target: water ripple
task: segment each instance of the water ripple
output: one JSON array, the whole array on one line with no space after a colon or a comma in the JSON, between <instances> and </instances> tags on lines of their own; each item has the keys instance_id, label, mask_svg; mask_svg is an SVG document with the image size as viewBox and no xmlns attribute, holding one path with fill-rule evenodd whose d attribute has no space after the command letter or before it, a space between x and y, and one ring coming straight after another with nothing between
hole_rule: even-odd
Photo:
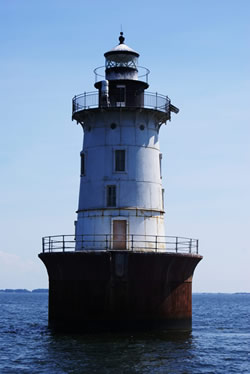
<instances>
[{"instance_id":1,"label":"water ripple","mask_svg":"<svg viewBox=\"0 0 250 374\"><path fill-rule=\"evenodd\" d=\"M250 295L217 295L205 294L193 296L193 332L181 331L171 332L167 331L130 334L89 334L85 335L69 334L55 334L47 326L47 295L41 294L0 294L1 311L0 316L0 370L1 374L37 374L71 374L92 373L111 374L156 373L173 374L226 373L249 374L250 319L249 315L250 303Z\"/></svg>"}]
</instances>

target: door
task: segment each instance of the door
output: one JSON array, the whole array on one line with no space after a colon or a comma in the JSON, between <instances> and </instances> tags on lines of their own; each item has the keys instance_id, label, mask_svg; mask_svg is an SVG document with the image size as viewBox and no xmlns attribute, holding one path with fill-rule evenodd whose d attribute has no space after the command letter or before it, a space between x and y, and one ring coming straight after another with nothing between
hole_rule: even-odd
<instances>
[{"instance_id":1,"label":"door","mask_svg":"<svg viewBox=\"0 0 250 374\"><path fill-rule=\"evenodd\" d=\"M126 101L126 86L124 85L117 85L116 88L117 86L117 91L116 106L119 107L125 107Z\"/></svg>"},{"instance_id":2,"label":"door","mask_svg":"<svg viewBox=\"0 0 250 374\"><path fill-rule=\"evenodd\" d=\"M127 221L125 220L114 220L113 223L113 249L122 250L126 250L126 239Z\"/></svg>"}]
</instances>

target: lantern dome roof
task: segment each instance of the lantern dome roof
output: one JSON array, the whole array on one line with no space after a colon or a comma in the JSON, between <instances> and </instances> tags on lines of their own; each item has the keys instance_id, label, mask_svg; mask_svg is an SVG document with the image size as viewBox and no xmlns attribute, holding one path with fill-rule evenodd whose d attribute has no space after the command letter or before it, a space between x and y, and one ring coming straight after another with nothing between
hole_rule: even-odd
<instances>
[{"instance_id":1,"label":"lantern dome roof","mask_svg":"<svg viewBox=\"0 0 250 374\"><path fill-rule=\"evenodd\" d=\"M121 32L120 35L119 39L120 43L112 49L106 52L104 55L106 57L113 54L117 54L124 53L133 55L137 57L139 57L139 53L138 53L134 50L125 44L124 43L125 37L124 39L123 32Z\"/></svg>"}]
</instances>

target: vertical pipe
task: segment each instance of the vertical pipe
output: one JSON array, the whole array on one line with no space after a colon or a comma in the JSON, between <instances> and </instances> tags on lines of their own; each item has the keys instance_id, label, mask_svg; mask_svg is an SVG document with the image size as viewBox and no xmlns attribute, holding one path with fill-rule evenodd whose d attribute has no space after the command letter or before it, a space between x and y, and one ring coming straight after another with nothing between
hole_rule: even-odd
<instances>
[{"instance_id":1,"label":"vertical pipe","mask_svg":"<svg viewBox=\"0 0 250 374\"><path fill-rule=\"evenodd\" d=\"M167 95L166 97L166 103L165 107L166 109L166 113L169 113L169 100Z\"/></svg>"}]
</instances>

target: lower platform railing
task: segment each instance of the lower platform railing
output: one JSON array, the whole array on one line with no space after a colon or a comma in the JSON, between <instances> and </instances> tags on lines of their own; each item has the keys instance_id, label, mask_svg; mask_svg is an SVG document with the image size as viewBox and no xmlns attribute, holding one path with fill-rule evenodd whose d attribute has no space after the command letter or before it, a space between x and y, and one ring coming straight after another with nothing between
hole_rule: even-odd
<instances>
[{"instance_id":1,"label":"lower platform railing","mask_svg":"<svg viewBox=\"0 0 250 374\"><path fill-rule=\"evenodd\" d=\"M63 252L89 250L114 250L160 252L192 253L198 254L199 243L198 239L194 239L182 237L170 236L140 235L132 234L126 235L96 234L94 235L69 235L47 236L42 238L42 247L43 253L54 252Z\"/></svg>"}]
</instances>

